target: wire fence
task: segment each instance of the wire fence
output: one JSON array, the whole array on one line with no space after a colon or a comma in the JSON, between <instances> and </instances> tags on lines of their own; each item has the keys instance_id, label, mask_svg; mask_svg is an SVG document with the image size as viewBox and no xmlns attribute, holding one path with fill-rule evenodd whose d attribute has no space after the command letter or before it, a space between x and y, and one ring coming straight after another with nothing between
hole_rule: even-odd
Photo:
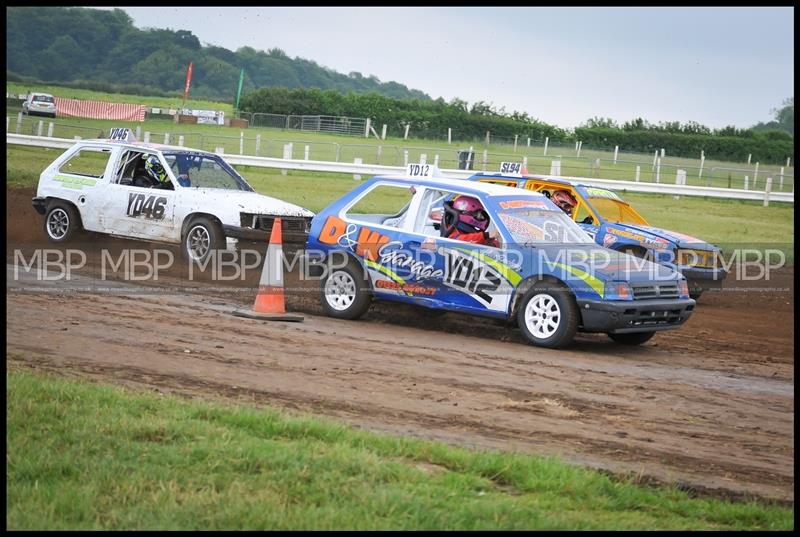
<instances>
[{"instance_id":1,"label":"wire fence","mask_svg":"<svg viewBox=\"0 0 800 537\"><path fill-rule=\"evenodd\" d=\"M487 148L457 144L450 148L376 143L344 143L276 137L241 131L238 136L190 131L159 132L146 130L141 125L134 128L137 139L146 142L189 147L207 151L241 155L339 162L354 162L390 166L404 166L410 163L425 162L446 169L499 170L502 162L522 162L530 173L656 183L675 183L680 169L686 173L686 185L765 191L770 176L772 192L794 192L793 168L725 163L694 161L689 159L662 157L660 152L643 159L641 154L613 152L616 158L611 158L607 152L594 152L558 144L538 147L534 142L521 144L518 138L516 146L492 145ZM7 116L7 132L68 139L83 138L102 138L108 135L108 129L74 125L44 118L17 115L16 117ZM308 129L314 131L323 124L311 122Z\"/></svg>"}]
</instances>

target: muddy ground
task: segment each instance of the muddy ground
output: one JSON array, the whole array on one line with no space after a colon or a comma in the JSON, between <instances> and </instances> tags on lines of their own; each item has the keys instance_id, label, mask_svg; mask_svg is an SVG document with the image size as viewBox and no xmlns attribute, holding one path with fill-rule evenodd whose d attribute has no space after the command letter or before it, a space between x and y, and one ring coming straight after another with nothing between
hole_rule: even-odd
<instances>
[{"instance_id":1,"label":"muddy ground","mask_svg":"<svg viewBox=\"0 0 800 537\"><path fill-rule=\"evenodd\" d=\"M244 282L187 281L183 266L164 272L157 283L121 281L121 272L99 281L100 248L118 252L128 246L140 248L145 244L89 235L81 244L90 245L89 262L73 276L72 287L15 269L15 249L28 255L43 242L42 219L31 207L32 189L7 191L7 362L76 376L204 398L222 398L293 409L334 417L367 429L442 440L460 445L551 455L617 473L632 473L644 480L675 482L699 493L738 498L754 496L793 504L794 466L794 273L791 267L772 272L769 282L740 282L702 297L695 313L682 329L661 333L641 347L622 347L602 335L579 335L574 345L564 350L540 349L527 345L516 327L457 314L435 315L422 308L377 302L360 321L340 321L321 316L317 291L294 272L286 276L287 309L306 313L304 323L269 323L232 316L233 308L252 305L260 269L252 270Z\"/></svg>"}]
</instances>

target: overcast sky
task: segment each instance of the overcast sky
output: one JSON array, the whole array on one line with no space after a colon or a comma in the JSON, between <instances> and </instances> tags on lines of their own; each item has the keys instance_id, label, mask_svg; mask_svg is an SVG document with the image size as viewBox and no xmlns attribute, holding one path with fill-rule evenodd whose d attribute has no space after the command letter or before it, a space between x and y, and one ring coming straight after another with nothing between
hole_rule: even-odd
<instances>
[{"instance_id":1,"label":"overcast sky","mask_svg":"<svg viewBox=\"0 0 800 537\"><path fill-rule=\"evenodd\" d=\"M212 44L234 50L245 45L262 50L279 47L291 57L303 57L345 74L356 71L424 91L432 97L460 98L472 103L483 100L509 112L516 110L564 128L572 128L594 116L609 117L621 123L640 116L649 121L694 121L716 128L732 124L741 128L772 119L772 111L794 94L794 7L743 8L739 7L589 8L496 7L290 8L123 7L137 26L191 30L203 44Z\"/></svg>"}]
</instances>

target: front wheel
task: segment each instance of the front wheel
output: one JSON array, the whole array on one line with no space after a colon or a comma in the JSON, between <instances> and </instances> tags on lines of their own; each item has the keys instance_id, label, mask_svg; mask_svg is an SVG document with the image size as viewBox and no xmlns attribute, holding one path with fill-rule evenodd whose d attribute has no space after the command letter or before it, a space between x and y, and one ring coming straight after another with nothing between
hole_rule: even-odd
<instances>
[{"instance_id":1,"label":"front wheel","mask_svg":"<svg viewBox=\"0 0 800 537\"><path fill-rule=\"evenodd\" d=\"M224 237L218 225L210 219L205 217L197 217L190 222L183 237L182 244L182 252L189 262L193 262L204 263L215 251L223 248L224 242Z\"/></svg>"},{"instance_id":2,"label":"front wheel","mask_svg":"<svg viewBox=\"0 0 800 537\"><path fill-rule=\"evenodd\" d=\"M529 341L535 345L548 348L556 348L566 346L573 341L578 325L578 309L572 293L565 286L544 282L539 282L526 292L522 299L517 318L520 329Z\"/></svg>"},{"instance_id":3,"label":"front wheel","mask_svg":"<svg viewBox=\"0 0 800 537\"><path fill-rule=\"evenodd\" d=\"M59 243L69 241L81 228L80 217L75 207L68 203L59 201L54 201L49 206L45 216L44 225L44 230L47 236L50 241Z\"/></svg>"},{"instance_id":4,"label":"front wheel","mask_svg":"<svg viewBox=\"0 0 800 537\"><path fill-rule=\"evenodd\" d=\"M621 333L617 334L609 333L608 336L615 342L626 345L640 345L650 340L655 335L655 331L649 331L651 332Z\"/></svg>"},{"instance_id":5,"label":"front wheel","mask_svg":"<svg viewBox=\"0 0 800 537\"><path fill-rule=\"evenodd\" d=\"M371 289L368 283L367 278L360 266L351 261L345 267L332 269L327 276L321 282L321 305L328 316L341 319L356 319L363 315L369 307L371 300Z\"/></svg>"}]
</instances>

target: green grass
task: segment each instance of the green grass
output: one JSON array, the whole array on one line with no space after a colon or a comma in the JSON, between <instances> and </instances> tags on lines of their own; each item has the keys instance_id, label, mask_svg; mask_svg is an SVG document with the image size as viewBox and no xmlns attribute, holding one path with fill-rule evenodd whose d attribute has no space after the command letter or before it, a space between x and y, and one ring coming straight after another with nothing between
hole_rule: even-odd
<instances>
[{"instance_id":1,"label":"green grass","mask_svg":"<svg viewBox=\"0 0 800 537\"><path fill-rule=\"evenodd\" d=\"M148 107L169 108L176 109L181 107L183 101L182 97L166 97L144 96L102 92L54 85L31 85L11 82L7 82L7 93L20 94L25 94L29 91L48 93L57 97L70 98L85 100L95 100L120 103L142 104ZM192 99L187 100L187 106L196 109L225 111L226 115L233 112L233 105L229 103Z\"/></svg>"},{"instance_id":2,"label":"green grass","mask_svg":"<svg viewBox=\"0 0 800 537\"><path fill-rule=\"evenodd\" d=\"M209 402L195 402L13 369L7 372L7 529L357 529L793 529L793 509L751 502L733 503L710 499L693 499L677 489L644 487L559 461L520 454L468 450L434 442L362 432L329 420Z\"/></svg>"}]
</instances>

